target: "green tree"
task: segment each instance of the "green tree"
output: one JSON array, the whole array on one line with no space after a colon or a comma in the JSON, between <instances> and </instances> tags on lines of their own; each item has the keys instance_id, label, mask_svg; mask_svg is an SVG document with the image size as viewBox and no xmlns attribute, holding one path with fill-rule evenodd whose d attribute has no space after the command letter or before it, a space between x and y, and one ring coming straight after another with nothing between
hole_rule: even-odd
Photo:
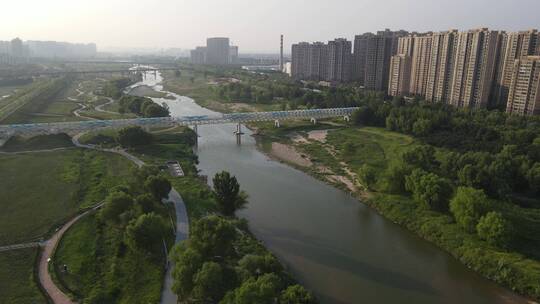
<instances>
[{"instance_id":1,"label":"green tree","mask_svg":"<svg viewBox=\"0 0 540 304\"><path fill-rule=\"evenodd\" d=\"M481 217L476 227L478 235L481 239L485 240L492 245L501 247L502 248L506 248L510 240L511 232L511 227L508 221L498 212L490 212L485 215Z\"/></svg>"},{"instance_id":2,"label":"green tree","mask_svg":"<svg viewBox=\"0 0 540 304\"><path fill-rule=\"evenodd\" d=\"M132 220L126 229L125 236L125 241L129 248L137 252L142 252L157 257L163 250L163 240L168 230L163 218L153 213L144 214L134 220Z\"/></svg>"},{"instance_id":3,"label":"green tree","mask_svg":"<svg viewBox=\"0 0 540 304\"><path fill-rule=\"evenodd\" d=\"M538 194L540 194L540 162L537 162L531 167L527 173L527 179L529 184L529 188L534 192Z\"/></svg>"},{"instance_id":4,"label":"green tree","mask_svg":"<svg viewBox=\"0 0 540 304\"><path fill-rule=\"evenodd\" d=\"M220 303L223 304L251 304L255 303L260 304L275 304L278 298L281 285L279 277L274 274L266 274L256 279L252 277L246 281L239 287L233 291L228 293Z\"/></svg>"},{"instance_id":5,"label":"green tree","mask_svg":"<svg viewBox=\"0 0 540 304\"><path fill-rule=\"evenodd\" d=\"M146 193L141 195L140 195L135 198L135 202L142 212L143 213L149 213L153 211L155 211L155 200L152 196L152 195Z\"/></svg>"},{"instance_id":6,"label":"green tree","mask_svg":"<svg viewBox=\"0 0 540 304\"><path fill-rule=\"evenodd\" d=\"M216 257L225 257L230 256L233 252L233 243L236 237L236 228L231 222L226 219L216 215L212 215L200 219L191 226L190 237L190 245L202 255L206 259L212 259Z\"/></svg>"},{"instance_id":7,"label":"green tree","mask_svg":"<svg viewBox=\"0 0 540 304\"><path fill-rule=\"evenodd\" d=\"M151 118L152 117L168 117L170 114L169 110L165 107L159 105L155 103L153 103L144 108L143 115L145 117Z\"/></svg>"},{"instance_id":8,"label":"green tree","mask_svg":"<svg viewBox=\"0 0 540 304\"><path fill-rule=\"evenodd\" d=\"M479 220L487 211L489 205L487 197L483 191L468 187L459 187L450 203L450 209L457 223L463 228L470 232L474 231Z\"/></svg>"},{"instance_id":9,"label":"green tree","mask_svg":"<svg viewBox=\"0 0 540 304\"><path fill-rule=\"evenodd\" d=\"M418 119L413 125L413 134L416 136L425 136L429 135L431 131L432 125L431 121L427 119Z\"/></svg>"},{"instance_id":10,"label":"green tree","mask_svg":"<svg viewBox=\"0 0 540 304\"><path fill-rule=\"evenodd\" d=\"M363 164L359 171L359 175L360 179L365 186L369 189L375 184L376 180L376 171L370 166L366 164Z\"/></svg>"},{"instance_id":11,"label":"green tree","mask_svg":"<svg viewBox=\"0 0 540 304\"><path fill-rule=\"evenodd\" d=\"M452 193L452 187L449 181L440 177L433 173L428 173L420 169L415 169L408 177L407 175L405 184L406 190L412 193L414 200L426 208L443 212L448 210L448 202Z\"/></svg>"},{"instance_id":12,"label":"green tree","mask_svg":"<svg viewBox=\"0 0 540 304\"><path fill-rule=\"evenodd\" d=\"M364 126L371 125L373 117L373 113L371 109L370 108L366 106L362 106L352 114L351 118L353 123L358 126Z\"/></svg>"},{"instance_id":13,"label":"green tree","mask_svg":"<svg viewBox=\"0 0 540 304\"><path fill-rule=\"evenodd\" d=\"M204 260L201 254L193 248L185 247L184 243L175 246L172 253L172 259L175 263L172 275L174 279L172 290L178 295L180 301L187 301L191 296L194 286L194 277L202 266Z\"/></svg>"},{"instance_id":14,"label":"green tree","mask_svg":"<svg viewBox=\"0 0 540 304\"><path fill-rule=\"evenodd\" d=\"M226 285L224 273L222 267L218 263L212 262L205 262L194 277L193 281L194 285L193 290L193 297L202 300L203 303L217 303L224 295L225 291L224 289Z\"/></svg>"},{"instance_id":15,"label":"green tree","mask_svg":"<svg viewBox=\"0 0 540 304\"><path fill-rule=\"evenodd\" d=\"M279 273L282 269L281 265L275 257L270 254L262 255L258 255L248 254L238 261L237 271L241 280L244 281L252 277L257 277L264 274L269 273Z\"/></svg>"},{"instance_id":16,"label":"green tree","mask_svg":"<svg viewBox=\"0 0 540 304\"><path fill-rule=\"evenodd\" d=\"M313 304L317 303L315 299L312 294L303 287L297 284L290 286L281 293L280 300L280 304Z\"/></svg>"},{"instance_id":17,"label":"green tree","mask_svg":"<svg viewBox=\"0 0 540 304\"><path fill-rule=\"evenodd\" d=\"M166 178L162 176L149 176L146 180L144 184L145 188L153 195L155 199L159 200L167 198L172 188L170 181Z\"/></svg>"},{"instance_id":18,"label":"green tree","mask_svg":"<svg viewBox=\"0 0 540 304\"><path fill-rule=\"evenodd\" d=\"M133 127L129 127L122 129L118 132L117 141L124 147L134 147L143 145L147 145L151 143L154 137L149 133L145 131L140 127L135 126Z\"/></svg>"},{"instance_id":19,"label":"green tree","mask_svg":"<svg viewBox=\"0 0 540 304\"><path fill-rule=\"evenodd\" d=\"M391 162L387 168L384 175L384 189L391 193L399 194L405 192L405 178L411 171L409 167L405 163L401 161L396 160Z\"/></svg>"},{"instance_id":20,"label":"green tree","mask_svg":"<svg viewBox=\"0 0 540 304\"><path fill-rule=\"evenodd\" d=\"M108 195L105 201L102 211L102 215L105 220L117 222L122 214L127 211L131 208L133 204L133 200L131 196L123 192L113 192Z\"/></svg>"},{"instance_id":21,"label":"green tree","mask_svg":"<svg viewBox=\"0 0 540 304\"><path fill-rule=\"evenodd\" d=\"M244 192L240 191L240 186L236 178L236 177L230 175L230 173L225 171L216 174L213 179L214 191L220 212L226 216L230 216L234 215L235 211L244 207L247 203L247 196Z\"/></svg>"},{"instance_id":22,"label":"green tree","mask_svg":"<svg viewBox=\"0 0 540 304\"><path fill-rule=\"evenodd\" d=\"M405 163L413 167L421 168L427 171L431 171L435 168L438 168L438 164L435 155L435 150L432 146L428 145L424 145L420 146L417 146L412 149L406 151L402 154L402 158Z\"/></svg>"}]
</instances>

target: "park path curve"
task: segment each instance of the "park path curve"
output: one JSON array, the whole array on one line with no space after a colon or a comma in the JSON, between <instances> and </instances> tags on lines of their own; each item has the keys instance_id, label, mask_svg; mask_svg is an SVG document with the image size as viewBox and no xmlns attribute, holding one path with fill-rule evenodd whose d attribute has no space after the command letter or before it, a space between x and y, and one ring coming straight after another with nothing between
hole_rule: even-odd
<instances>
[{"instance_id":1,"label":"park path curve","mask_svg":"<svg viewBox=\"0 0 540 304\"><path fill-rule=\"evenodd\" d=\"M50 239L45 242L40 256L38 268L38 275L40 284L48 295L52 300L54 304L72 304L76 303L69 298L65 293L60 290L54 282L49 272L49 261L52 259L59 242L66 231L79 220L91 212L101 208L102 203L94 208L79 215L72 219L53 235Z\"/></svg>"}]
</instances>

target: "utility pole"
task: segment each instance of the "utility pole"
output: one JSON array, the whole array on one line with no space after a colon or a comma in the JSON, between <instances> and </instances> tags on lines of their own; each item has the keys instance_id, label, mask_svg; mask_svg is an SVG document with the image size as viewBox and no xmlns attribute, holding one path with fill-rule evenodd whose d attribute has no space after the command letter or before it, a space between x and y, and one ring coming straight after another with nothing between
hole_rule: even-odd
<instances>
[{"instance_id":1,"label":"utility pole","mask_svg":"<svg viewBox=\"0 0 540 304\"><path fill-rule=\"evenodd\" d=\"M281 35L280 38L280 53L279 66L280 72L283 72L284 68L284 64L283 49L283 35Z\"/></svg>"}]
</instances>

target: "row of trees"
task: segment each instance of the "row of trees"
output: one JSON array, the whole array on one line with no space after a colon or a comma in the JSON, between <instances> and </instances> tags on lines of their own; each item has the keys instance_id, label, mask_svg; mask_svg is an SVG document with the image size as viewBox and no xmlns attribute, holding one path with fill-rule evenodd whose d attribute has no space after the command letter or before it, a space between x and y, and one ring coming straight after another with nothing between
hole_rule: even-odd
<instances>
[{"instance_id":1,"label":"row of trees","mask_svg":"<svg viewBox=\"0 0 540 304\"><path fill-rule=\"evenodd\" d=\"M212 192L221 215L210 215L197 220L191 226L189 239L173 249L173 257L175 264L173 289L181 302L200 303L245 304L258 303L263 304L290 303L307 304L316 302L313 296L301 286L296 284L283 268L277 259L252 237L248 230L246 221L235 219L234 212L246 205L247 197L240 187L235 177L226 172L219 172L213 179L214 188Z\"/></svg>"},{"instance_id":2,"label":"row of trees","mask_svg":"<svg viewBox=\"0 0 540 304\"><path fill-rule=\"evenodd\" d=\"M170 115L170 113L167 104L160 105L154 102L149 98L145 97L133 96L129 95L125 95L120 98L119 103L119 113L133 113L145 117L166 117Z\"/></svg>"},{"instance_id":3,"label":"row of trees","mask_svg":"<svg viewBox=\"0 0 540 304\"><path fill-rule=\"evenodd\" d=\"M370 186L382 192L372 203L391 218L445 249L469 267L489 278L527 295L539 298L538 280L540 276L538 265L540 242L540 199L540 191L538 180L540 129L540 120L536 117L518 117L495 111L456 109L447 105L427 104L417 101L408 104L398 97L390 102L368 98L360 103L360 108L351 118L356 125L384 127L389 130L414 136L417 140L413 146L391 161L383 173L376 172L367 165L361 167L359 177ZM411 196L411 202L403 196ZM387 193L401 195L391 196Z\"/></svg>"},{"instance_id":4,"label":"row of trees","mask_svg":"<svg viewBox=\"0 0 540 304\"><path fill-rule=\"evenodd\" d=\"M96 259L105 264L116 266L109 269L104 268L105 273L100 273L101 282L95 282L85 299L84 303L98 304L109 303L116 303L121 294L122 287L118 282L128 277L140 275L129 271L136 271L137 266L133 266L134 261L140 260L153 265L158 270L165 261L164 243L166 239L172 240L172 233L167 207L161 203L162 199L167 198L171 188L170 182L154 167L144 167L133 172L131 179L125 183L111 189L100 212L97 217L98 224L97 239L106 240L106 244L95 253ZM131 261L126 262L123 257L127 257ZM113 252L105 251L105 249L113 250ZM100 263L97 267L104 267Z\"/></svg>"},{"instance_id":5,"label":"row of trees","mask_svg":"<svg viewBox=\"0 0 540 304\"><path fill-rule=\"evenodd\" d=\"M133 83L132 79L128 77L121 77L123 78L119 78L108 81L103 88L103 94L106 96L116 99L120 98L124 89Z\"/></svg>"},{"instance_id":6,"label":"row of trees","mask_svg":"<svg viewBox=\"0 0 540 304\"><path fill-rule=\"evenodd\" d=\"M407 105L395 105L391 103L375 102L367 102L353 116L353 121L358 125L383 126L390 130L412 135L422 140L427 145L414 157L423 157L417 162L425 169L446 177L460 185L482 189L492 198L508 198L517 194L534 197L540 194L540 119L533 117L518 117L494 111L476 111L455 109L444 105L431 105L419 103ZM436 158L432 146L439 148Z\"/></svg>"}]
</instances>

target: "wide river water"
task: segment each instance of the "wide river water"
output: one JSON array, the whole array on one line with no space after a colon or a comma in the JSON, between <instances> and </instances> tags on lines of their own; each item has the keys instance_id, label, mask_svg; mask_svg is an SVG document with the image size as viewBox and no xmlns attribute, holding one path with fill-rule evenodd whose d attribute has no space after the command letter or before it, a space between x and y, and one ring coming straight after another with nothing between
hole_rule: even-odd
<instances>
[{"instance_id":1,"label":"wide river water","mask_svg":"<svg viewBox=\"0 0 540 304\"><path fill-rule=\"evenodd\" d=\"M447 303L466 304L525 303L520 297L471 271L448 254L381 216L376 212L344 192L328 185L302 172L270 159L258 149L250 131L245 128L242 144L238 146L234 135L235 125L215 125L211 126L199 126L199 142L197 150L201 173L212 177L216 172L227 170L236 176L241 186L249 195L249 206L237 214L249 220L251 230L290 270L299 281L315 293L322 303ZM157 103L168 103L172 116L211 115L218 114L201 107L189 98L170 93L176 100L153 98ZM143 83L159 91L163 90L160 75L148 74Z\"/></svg>"}]
</instances>

